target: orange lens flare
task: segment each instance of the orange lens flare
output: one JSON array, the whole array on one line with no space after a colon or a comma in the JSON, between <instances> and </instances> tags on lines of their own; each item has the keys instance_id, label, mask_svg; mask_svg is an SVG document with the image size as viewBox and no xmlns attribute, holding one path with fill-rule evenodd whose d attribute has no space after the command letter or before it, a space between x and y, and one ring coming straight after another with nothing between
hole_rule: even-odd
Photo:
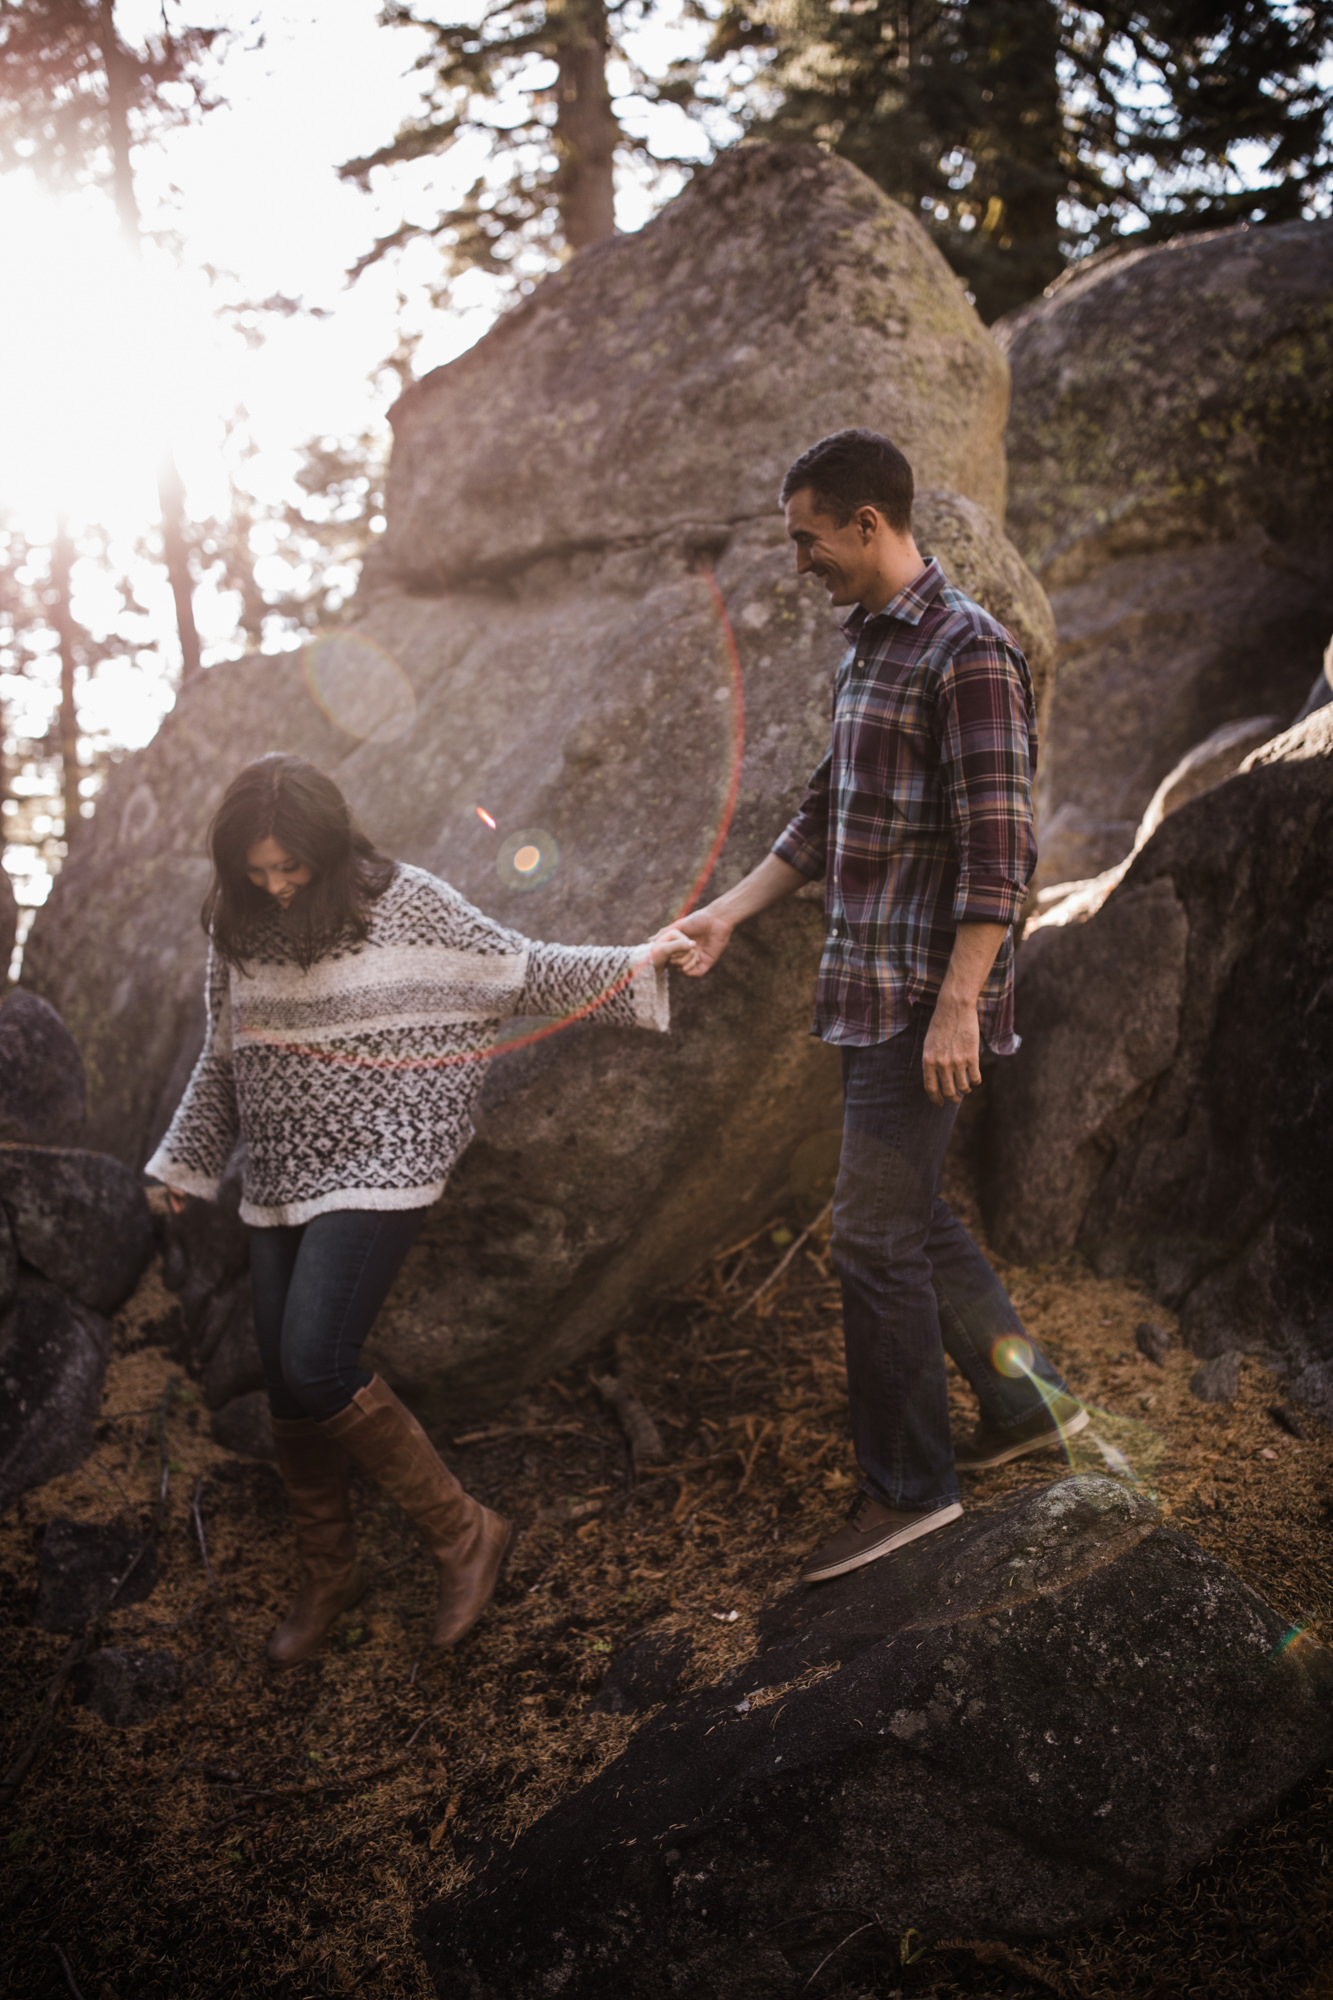
<instances>
[{"instance_id":1,"label":"orange lens flare","mask_svg":"<svg viewBox=\"0 0 1333 2000\"><path fill-rule=\"evenodd\" d=\"M992 1363L998 1372L1012 1379L1023 1377L1032 1378L1035 1360L1034 1352L1029 1342L1020 1336L1008 1335L998 1341L992 1351Z\"/></svg>"},{"instance_id":2,"label":"orange lens flare","mask_svg":"<svg viewBox=\"0 0 1333 2000\"><path fill-rule=\"evenodd\" d=\"M479 819L491 830L496 830L498 821L485 809L478 805L476 812Z\"/></svg>"}]
</instances>

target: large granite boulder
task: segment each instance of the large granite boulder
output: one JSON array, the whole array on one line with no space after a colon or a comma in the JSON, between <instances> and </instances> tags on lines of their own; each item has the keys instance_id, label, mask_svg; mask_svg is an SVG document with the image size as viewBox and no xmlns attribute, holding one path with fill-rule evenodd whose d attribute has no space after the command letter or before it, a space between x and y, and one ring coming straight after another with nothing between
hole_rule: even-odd
<instances>
[{"instance_id":1,"label":"large granite boulder","mask_svg":"<svg viewBox=\"0 0 1333 2000\"><path fill-rule=\"evenodd\" d=\"M1042 885L1094 876L1126 854L1155 787L1187 750L1225 722L1266 711L1294 718L1317 674L1333 611L1333 222L1300 223L1180 237L1166 245L1093 259L992 329L1012 362L1009 532L1051 593L1061 640L1055 693L1039 785Z\"/></svg>"},{"instance_id":2,"label":"large granite boulder","mask_svg":"<svg viewBox=\"0 0 1333 2000\"><path fill-rule=\"evenodd\" d=\"M88 1708L110 1727L123 1730L144 1725L180 1699L182 1691L181 1673L175 1656L167 1650L133 1650L108 1646L96 1650L80 1661L74 1673L72 1692L75 1703Z\"/></svg>"},{"instance_id":3,"label":"large granite boulder","mask_svg":"<svg viewBox=\"0 0 1333 2000\"><path fill-rule=\"evenodd\" d=\"M77 1521L58 1517L45 1522L38 1554L38 1592L32 1623L49 1632L77 1632L88 1620L100 1617L114 1601L118 1608L142 1602L152 1594L158 1582L157 1550L152 1540L141 1530L122 1523Z\"/></svg>"},{"instance_id":4,"label":"large granite boulder","mask_svg":"<svg viewBox=\"0 0 1333 2000\"><path fill-rule=\"evenodd\" d=\"M605 1771L529 1829L459 1891L424 1912L419 1931L441 2000L530 2000L561 1993L587 2000L666 2000L706 1993L765 2000L807 1991L820 1960L862 1922L886 1936L1026 1938L1098 1922L1160 1890L1323 1762L1333 1748L1333 1655L1312 1639L1293 1646L1288 1621L1115 1480L1073 1477L960 1521L884 1562L782 1600L761 1616L757 1651L725 1679L659 1712Z\"/></svg>"},{"instance_id":5,"label":"large granite boulder","mask_svg":"<svg viewBox=\"0 0 1333 2000\"><path fill-rule=\"evenodd\" d=\"M1300 1397L1333 1415L1333 1230L1329 1224L1333 1131L1328 1101L1333 1045L1333 709L1329 706L1251 755L1239 774L1167 817L1098 913L1082 926L1040 933L1018 956L1018 1001L1024 1044L1016 1056L993 1066L987 1086L983 1181L989 1226L998 1249L1021 1262L1045 1258L1078 1243L1103 1273L1134 1276L1181 1313L1184 1339L1204 1357L1235 1349L1261 1352L1284 1369Z\"/></svg>"},{"instance_id":6,"label":"large granite boulder","mask_svg":"<svg viewBox=\"0 0 1333 2000\"><path fill-rule=\"evenodd\" d=\"M67 1145L79 1141L86 1115L86 1082L78 1047L54 1009L34 993L18 988L0 1005L0 1141L26 1141L43 1145Z\"/></svg>"},{"instance_id":7,"label":"large granite boulder","mask_svg":"<svg viewBox=\"0 0 1333 2000\"><path fill-rule=\"evenodd\" d=\"M0 1510L30 1488L79 1467L91 1449L111 1347L111 1331L106 1321L42 1282L22 1276L15 1299L0 1324Z\"/></svg>"},{"instance_id":8,"label":"large granite boulder","mask_svg":"<svg viewBox=\"0 0 1333 2000\"><path fill-rule=\"evenodd\" d=\"M200 1041L203 947L196 923L206 822L241 760L282 743L329 768L377 842L444 875L486 910L542 939L632 941L750 868L783 825L826 744L831 672L842 642L820 594L795 578L775 489L790 459L828 428L872 421L894 430L916 463L920 535L954 577L1009 621L1043 676L1053 630L1044 597L998 529L1005 364L919 226L846 164L808 148L751 148L720 161L643 231L581 253L461 360L427 378L398 405L387 531L348 631L292 657L216 667L185 692L153 744L118 767L35 929L24 977L64 1011L90 1068L90 1138L139 1165L165 1124ZM418 1242L379 1323L371 1356L429 1419L484 1406L588 1348L656 1287L674 1284L781 1196L800 1143L837 1120L837 1059L808 1035L823 919L815 890L748 926L709 982L674 982L672 1032L660 1038L585 1022L505 1052L491 1064L473 1144ZM550 863L525 880L508 863L520 837L535 836Z\"/></svg>"},{"instance_id":9,"label":"large granite boulder","mask_svg":"<svg viewBox=\"0 0 1333 2000\"><path fill-rule=\"evenodd\" d=\"M77 1301L99 1313L113 1312L129 1295L153 1252L152 1221L140 1180L115 1157L68 1148L0 1145L0 1199L20 1258Z\"/></svg>"},{"instance_id":10,"label":"large granite boulder","mask_svg":"<svg viewBox=\"0 0 1333 2000\"><path fill-rule=\"evenodd\" d=\"M1280 732L1281 718L1269 715L1244 718L1222 725L1188 752L1158 785L1138 825L1131 850L1123 859L1089 880L1049 884L1037 892L1038 915L1030 919L1023 933L1026 940L1045 928L1086 921L1102 904L1123 878L1133 858L1172 812L1222 783L1237 771L1255 750Z\"/></svg>"},{"instance_id":11,"label":"large granite boulder","mask_svg":"<svg viewBox=\"0 0 1333 2000\"><path fill-rule=\"evenodd\" d=\"M431 595L551 562L562 568L581 553L598 561L648 545L673 569L690 549L708 552L735 541L738 525L770 517L781 477L804 444L853 421L884 431L902 445L921 485L957 490L1004 517L1005 366L926 232L849 164L802 145L747 147L725 154L641 233L607 238L536 289L475 348L410 391L397 408L380 576Z\"/></svg>"}]
</instances>

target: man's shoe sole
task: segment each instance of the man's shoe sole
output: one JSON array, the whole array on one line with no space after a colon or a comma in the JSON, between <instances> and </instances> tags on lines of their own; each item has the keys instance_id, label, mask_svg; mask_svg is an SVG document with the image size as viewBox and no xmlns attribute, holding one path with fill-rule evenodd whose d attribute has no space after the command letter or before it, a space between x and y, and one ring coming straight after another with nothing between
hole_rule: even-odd
<instances>
[{"instance_id":1,"label":"man's shoe sole","mask_svg":"<svg viewBox=\"0 0 1333 2000\"><path fill-rule=\"evenodd\" d=\"M976 1472L992 1469L1023 1456L1060 1447L1065 1440L1085 1429L1090 1420L1088 1410L1082 1409L1068 1423L1060 1424L1056 1431L1011 1447L985 1459L969 1461L956 1460L956 1469L960 1472Z\"/></svg>"},{"instance_id":2,"label":"man's shoe sole","mask_svg":"<svg viewBox=\"0 0 1333 2000\"><path fill-rule=\"evenodd\" d=\"M910 1527L898 1531L872 1547L832 1565L802 1571L800 1581L806 1584L822 1582L867 1565L960 1517L963 1512L962 1503L953 1503L921 1517Z\"/></svg>"}]
</instances>

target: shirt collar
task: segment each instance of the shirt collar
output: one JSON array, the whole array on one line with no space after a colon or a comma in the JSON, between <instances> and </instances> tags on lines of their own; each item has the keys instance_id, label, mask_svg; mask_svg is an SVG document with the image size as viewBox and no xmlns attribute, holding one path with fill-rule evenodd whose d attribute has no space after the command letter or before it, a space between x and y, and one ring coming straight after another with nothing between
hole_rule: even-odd
<instances>
[{"instance_id":1,"label":"shirt collar","mask_svg":"<svg viewBox=\"0 0 1333 2000\"><path fill-rule=\"evenodd\" d=\"M896 619L913 626L919 623L927 608L945 585L945 578L938 562L932 557L911 581L879 613L871 614L858 604L843 625L844 632L853 644L871 617Z\"/></svg>"}]
</instances>

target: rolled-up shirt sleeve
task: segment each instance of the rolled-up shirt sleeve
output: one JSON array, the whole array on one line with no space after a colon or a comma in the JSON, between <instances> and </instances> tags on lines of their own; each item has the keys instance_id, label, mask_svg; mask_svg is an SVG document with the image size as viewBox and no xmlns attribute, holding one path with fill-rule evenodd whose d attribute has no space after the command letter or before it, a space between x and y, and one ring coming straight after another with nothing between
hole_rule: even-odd
<instances>
[{"instance_id":1,"label":"rolled-up shirt sleeve","mask_svg":"<svg viewBox=\"0 0 1333 2000\"><path fill-rule=\"evenodd\" d=\"M831 747L811 777L799 810L774 843L771 852L812 880L823 879L827 870L832 752Z\"/></svg>"},{"instance_id":2,"label":"rolled-up shirt sleeve","mask_svg":"<svg viewBox=\"0 0 1333 2000\"><path fill-rule=\"evenodd\" d=\"M952 655L942 673L939 700L941 775L957 846L958 868L952 911L955 922L1016 923L1037 861L1031 795L1036 758L1036 723L1030 676L1022 654L999 639L980 635Z\"/></svg>"}]
</instances>

